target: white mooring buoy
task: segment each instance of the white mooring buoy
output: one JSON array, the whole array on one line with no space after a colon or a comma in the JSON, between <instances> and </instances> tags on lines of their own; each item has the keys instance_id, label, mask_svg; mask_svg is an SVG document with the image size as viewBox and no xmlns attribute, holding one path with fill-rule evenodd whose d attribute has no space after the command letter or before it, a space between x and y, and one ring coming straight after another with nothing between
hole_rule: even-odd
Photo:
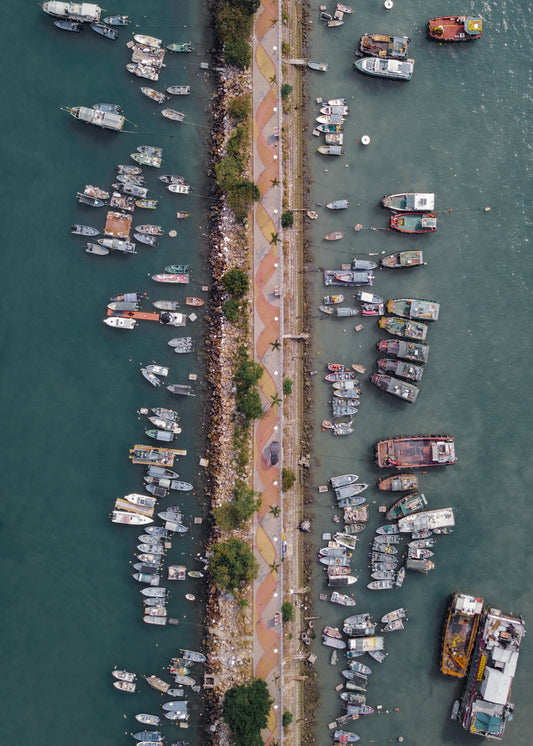
<instances>
[{"instance_id":1,"label":"white mooring buoy","mask_svg":"<svg viewBox=\"0 0 533 746\"><path fill-rule=\"evenodd\" d=\"M370 138L368 135L364 135L363 137L362 135L361 141L362 145L368 145L370 142Z\"/></svg>"}]
</instances>

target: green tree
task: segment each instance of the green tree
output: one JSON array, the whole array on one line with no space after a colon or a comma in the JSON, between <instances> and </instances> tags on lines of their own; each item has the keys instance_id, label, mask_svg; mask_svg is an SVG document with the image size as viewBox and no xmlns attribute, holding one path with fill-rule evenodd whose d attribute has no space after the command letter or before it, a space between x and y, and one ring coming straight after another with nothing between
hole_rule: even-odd
<instances>
[{"instance_id":1,"label":"green tree","mask_svg":"<svg viewBox=\"0 0 533 746\"><path fill-rule=\"evenodd\" d=\"M260 0L226 0L234 7L240 8L249 15L253 15L258 9L260 5Z\"/></svg>"},{"instance_id":2,"label":"green tree","mask_svg":"<svg viewBox=\"0 0 533 746\"><path fill-rule=\"evenodd\" d=\"M282 612L282 619L284 623L288 622L293 621L294 617L294 605L289 601L287 601L282 604L281 610Z\"/></svg>"},{"instance_id":3,"label":"green tree","mask_svg":"<svg viewBox=\"0 0 533 746\"><path fill-rule=\"evenodd\" d=\"M285 492L292 488L295 482L295 476L294 471L284 468L282 470L282 481L281 486L282 492Z\"/></svg>"},{"instance_id":4,"label":"green tree","mask_svg":"<svg viewBox=\"0 0 533 746\"><path fill-rule=\"evenodd\" d=\"M224 302L222 306L222 311L224 315L230 322L235 323L239 318L240 314L241 306L239 302L232 298Z\"/></svg>"},{"instance_id":5,"label":"green tree","mask_svg":"<svg viewBox=\"0 0 533 746\"><path fill-rule=\"evenodd\" d=\"M293 381L289 379L284 379L283 382L283 391L285 395L290 395L292 392Z\"/></svg>"},{"instance_id":6,"label":"green tree","mask_svg":"<svg viewBox=\"0 0 533 746\"><path fill-rule=\"evenodd\" d=\"M272 505L271 505L269 509L269 513L275 517L279 516L279 515L281 511L280 507L274 504Z\"/></svg>"},{"instance_id":7,"label":"green tree","mask_svg":"<svg viewBox=\"0 0 533 746\"><path fill-rule=\"evenodd\" d=\"M263 742L260 735L261 730L267 727L268 716L273 700L270 696L266 683L261 679L256 678L247 683L228 689L224 698L222 711L224 720L233 732L235 746L262 746Z\"/></svg>"},{"instance_id":8,"label":"green tree","mask_svg":"<svg viewBox=\"0 0 533 746\"><path fill-rule=\"evenodd\" d=\"M274 350L279 350L281 346L281 343L279 339L276 339L276 340L270 343L270 347Z\"/></svg>"},{"instance_id":9,"label":"green tree","mask_svg":"<svg viewBox=\"0 0 533 746\"><path fill-rule=\"evenodd\" d=\"M226 64L230 66L234 66L244 70L250 66L252 57L252 53L250 45L246 40L232 40L226 42L225 46L224 57Z\"/></svg>"},{"instance_id":10,"label":"green tree","mask_svg":"<svg viewBox=\"0 0 533 746\"><path fill-rule=\"evenodd\" d=\"M263 415L263 411L260 396L258 391L255 387L246 391L241 394L237 394L236 401L238 410L249 420L260 419Z\"/></svg>"},{"instance_id":11,"label":"green tree","mask_svg":"<svg viewBox=\"0 0 533 746\"><path fill-rule=\"evenodd\" d=\"M283 100L287 100L290 95L291 94L293 89L291 85L287 83L281 85L281 96Z\"/></svg>"},{"instance_id":12,"label":"green tree","mask_svg":"<svg viewBox=\"0 0 533 746\"><path fill-rule=\"evenodd\" d=\"M276 406L280 406L282 404L282 400L277 393L271 396L271 406L278 405Z\"/></svg>"},{"instance_id":13,"label":"green tree","mask_svg":"<svg viewBox=\"0 0 533 746\"><path fill-rule=\"evenodd\" d=\"M233 491L233 498L232 502L228 502L221 506L214 509L214 516L219 526L225 531L230 531L237 528L248 520L260 508L261 504L260 494L247 487L243 480L238 480Z\"/></svg>"},{"instance_id":14,"label":"green tree","mask_svg":"<svg viewBox=\"0 0 533 746\"><path fill-rule=\"evenodd\" d=\"M249 289L249 276L242 270L235 267L225 273L222 279L222 283L227 292L235 299L240 299L248 293Z\"/></svg>"},{"instance_id":15,"label":"green tree","mask_svg":"<svg viewBox=\"0 0 533 746\"><path fill-rule=\"evenodd\" d=\"M227 540L210 546L212 553L209 564L209 568L213 576L214 581L217 588L234 592L244 583L254 580L258 574L259 566L248 544L236 538L231 538Z\"/></svg>"},{"instance_id":16,"label":"green tree","mask_svg":"<svg viewBox=\"0 0 533 746\"><path fill-rule=\"evenodd\" d=\"M283 727L286 727L291 724L293 720L293 716L291 712L288 711L284 711L283 714L282 719L282 723Z\"/></svg>"},{"instance_id":17,"label":"green tree","mask_svg":"<svg viewBox=\"0 0 533 746\"><path fill-rule=\"evenodd\" d=\"M293 226L294 222L294 215L291 210L287 210L282 213L281 220L281 224L283 228L289 228Z\"/></svg>"},{"instance_id":18,"label":"green tree","mask_svg":"<svg viewBox=\"0 0 533 746\"><path fill-rule=\"evenodd\" d=\"M241 95L233 98L228 105L228 115L235 121L241 121L247 119L251 112L251 97L248 95Z\"/></svg>"},{"instance_id":19,"label":"green tree","mask_svg":"<svg viewBox=\"0 0 533 746\"><path fill-rule=\"evenodd\" d=\"M279 233L275 232L273 232L272 234L271 232L271 237L269 243L270 245L275 244L280 241Z\"/></svg>"}]
</instances>

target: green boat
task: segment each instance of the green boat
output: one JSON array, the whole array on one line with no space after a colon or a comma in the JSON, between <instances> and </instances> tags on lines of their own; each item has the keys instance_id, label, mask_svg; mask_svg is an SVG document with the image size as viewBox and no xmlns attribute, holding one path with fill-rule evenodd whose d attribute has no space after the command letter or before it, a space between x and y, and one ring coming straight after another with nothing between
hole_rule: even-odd
<instances>
[{"instance_id":1,"label":"green boat","mask_svg":"<svg viewBox=\"0 0 533 746\"><path fill-rule=\"evenodd\" d=\"M436 321L439 316L440 305L437 302L422 300L401 298L399 299L392 299L388 301L386 306L388 312L404 318L421 320L426 321Z\"/></svg>"},{"instance_id":2,"label":"green boat","mask_svg":"<svg viewBox=\"0 0 533 746\"><path fill-rule=\"evenodd\" d=\"M386 514L387 519L394 520L401 518L407 515L424 509L427 504L425 496L421 493L414 492L404 496L391 506Z\"/></svg>"},{"instance_id":3,"label":"green boat","mask_svg":"<svg viewBox=\"0 0 533 746\"><path fill-rule=\"evenodd\" d=\"M185 42L181 43L173 43L166 45L167 50L178 53L187 53L193 51L192 42Z\"/></svg>"},{"instance_id":4,"label":"green boat","mask_svg":"<svg viewBox=\"0 0 533 746\"><path fill-rule=\"evenodd\" d=\"M415 340L420 341L424 341L426 337L428 328L426 324L396 317L381 317L378 323L380 328L384 329L389 333L393 335Z\"/></svg>"},{"instance_id":5,"label":"green boat","mask_svg":"<svg viewBox=\"0 0 533 746\"><path fill-rule=\"evenodd\" d=\"M424 264L423 257L423 252L418 250L409 250L394 253L384 257L381 260L381 266L388 268L398 268L400 269L423 265Z\"/></svg>"},{"instance_id":6,"label":"green boat","mask_svg":"<svg viewBox=\"0 0 533 746\"><path fill-rule=\"evenodd\" d=\"M165 272L172 274L184 274L189 272L189 265L185 264L179 264L177 265L169 265L165 267Z\"/></svg>"},{"instance_id":7,"label":"green boat","mask_svg":"<svg viewBox=\"0 0 533 746\"><path fill-rule=\"evenodd\" d=\"M143 165L151 166L156 168L160 168L161 164L161 158L156 156L150 155L146 153L134 153L130 155L132 159Z\"/></svg>"}]
</instances>

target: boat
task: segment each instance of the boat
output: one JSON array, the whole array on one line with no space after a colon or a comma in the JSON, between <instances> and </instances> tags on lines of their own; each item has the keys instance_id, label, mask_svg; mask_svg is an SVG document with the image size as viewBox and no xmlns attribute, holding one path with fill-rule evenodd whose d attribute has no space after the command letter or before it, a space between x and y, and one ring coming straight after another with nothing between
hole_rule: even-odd
<instances>
[{"instance_id":1,"label":"boat","mask_svg":"<svg viewBox=\"0 0 533 746\"><path fill-rule=\"evenodd\" d=\"M176 265L167 265L165 268L165 272L172 274L184 274L189 273L190 265L186 264L178 264Z\"/></svg>"},{"instance_id":2,"label":"boat","mask_svg":"<svg viewBox=\"0 0 533 746\"><path fill-rule=\"evenodd\" d=\"M63 19L59 19L54 21L54 25L59 29L68 31L73 32L81 32L81 24L75 21Z\"/></svg>"},{"instance_id":3,"label":"boat","mask_svg":"<svg viewBox=\"0 0 533 746\"><path fill-rule=\"evenodd\" d=\"M408 56L408 49L411 39L406 36L393 36L386 34L365 34L360 37L359 48L360 54L373 57L378 57L382 59L391 59L406 60Z\"/></svg>"},{"instance_id":4,"label":"boat","mask_svg":"<svg viewBox=\"0 0 533 746\"><path fill-rule=\"evenodd\" d=\"M367 588L373 590L385 590L395 588L394 581L390 580L376 580L367 584Z\"/></svg>"},{"instance_id":5,"label":"boat","mask_svg":"<svg viewBox=\"0 0 533 746\"><path fill-rule=\"evenodd\" d=\"M404 629L404 624L402 619L397 619L387 623L382 629L382 632L388 632L399 631Z\"/></svg>"},{"instance_id":6,"label":"boat","mask_svg":"<svg viewBox=\"0 0 533 746\"><path fill-rule=\"evenodd\" d=\"M322 643L324 646L331 647L337 649L346 649L346 643L344 640L338 639L334 637L331 637L324 635L322 639Z\"/></svg>"},{"instance_id":7,"label":"boat","mask_svg":"<svg viewBox=\"0 0 533 746\"><path fill-rule=\"evenodd\" d=\"M141 594L146 597L155 598L163 598L166 594L166 588L162 587L156 587L152 588L145 588L141 590Z\"/></svg>"},{"instance_id":8,"label":"boat","mask_svg":"<svg viewBox=\"0 0 533 746\"><path fill-rule=\"evenodd\" d=\"M141 243L152 246L156 246L158 242L157 237L139 233L134 233L134 238Z\"/></svg>"},{"instance_id":9,"label":"boat","mask_svg":"<svg viewBox=\"0 0 533 746\"><path fill-rule=\"evenodd\" d=\"M168 100L169 100L169 96L165 95L165 94L154 89L149 87L141 87L141 92L146 96L157 103L161 104Z\"/></svg>"},{"instance_id":10,"label":"boat","mask_svg":"<svg viewBox=\"0 0 533 746\"><path fill-rule=\"evenodd\" d=\"M377 344L378 350L385 352L390 355L403 359L423 363L427 362L429 351L429 346L427 345L397 340L380 340Z\"/></svg>"},{"instance_id":11,"label":"boat","mask_svg":"<svg viewBox=\"0 0 533 746\"><path fill-rule=\"evenodd\" d=\"M336 494L337 500L344 498L348 498L359 494L368 488L368 483L353 483L339 487L334 488Z\"/></svg>"},{"instance_id":12,"label":"boat","mask_svg":"<svg viewBox=\"0 0 533 746\"><path fill-rule=\"evenodd\" d=\"M399 544L402 538L398 533L391 534L377 534L374 538L374 544L386 544L390 545Z\"/></svg>"},{"instance_id":13,"label":"boat","mask_svg":"<svg viewBox=\"0 0 533 746\"><path fill-rule=\"evenodd\" d=\"M382 205L386 208L396 211L416 213L418 212L422 213L433 212L435 203L435 195L432 193L409 193L404 193L387 195L382 198Z\"/></svg>"},{"instance_id":14,"label":"boat","mask_svg":"<svg viewBox=\"0 0 533 746\"><path fill-rule=\"evenodd\" d=\"M326 63L321 62L317 61L310 61L307 63L307 67L313 70L319 71L326 72L328 68L328 64Z\"/></svg>"},{"instance_id":15,"label":"boat","mask_svg":"<svg viewBox=\"0 0 533 746\"><path fill-rule=\"evenodd\" d=\"M166 108L161 111L162 116L173 121L182 122L185 118L185 114L169 108Z\"/></svg>"},{"instance_id":16,"label":"boat","mask_svg":"<svg viewBox=\"0 0 533 746\"><path fill-rule=\"evenodd\" d=\"M407 268L416 266L420 266L424 264L422 251L414 250L409 250L394 253L384 257L381 260L381 266L388 268Z\"/></svg>"},{"instance_id":17,"label":"boat","mask_svg":"<svg viewBox=\"0 0 533 746\"><path fill-rule=\"evenodd\" d=\"M163 154L163 148L157 146L143 145L136 148L137 152L152 157L162 158Z\"/></svg>"},{"instance_id":18,"label":"boat","mask_svg":"<svg viewBox=\"0 0 533 746\"><path fill-rule=\"evenodd\" d=\"M96 22L100 20L101 8L95 4L68 2L61 2L57 0L53 0L43 3L42 8L45 13L53 16L76 21L81 23L86 22Z\"/></svg>"},{"instance_id":19,"label":"boat","mask_svg":"<svg viewBox=\"0 0 533 746\"><path fill-rule=\"evenodd\" d=\"M94 227L79 224L75 224L71 226L71 233L75 235L90 236L94 236L99 235L100 232Z\"/></svg>"},{"instance_id":20,"label":"boat","mask_svg":"<svg viewBox=\"0 0 533 746\"><path fill-rule=\"evenodd\" d=\"M186 579L186 567L179 565L170 565L168 568L168 580L174 581L175 580L182 580L182 581Z\"/></svg>"},{"instance_id":21,"label":"boat","mask_svg":"<svg viewBox=\"0 0 533 746\"><path fill-rule=\"evenodd\" d=\"M154 417L149 417L149 421L156 427L162 430L167 430L176 434L181 433L181 428L174 421L161 418L153 416ZM152 480L156 480L156 477L150 477L145 481Z\"/></svg>"},{"instance_id":22,"label":"boat","mask_svg":"<svg viewBox=\"0 0 533 746\"><path fill-rule=\"evenodd\" d=\"M173 86L169 86L165 89L167 93L173 95L190 95L190 85L175 85Z\"/></svg>"},{"instance_id":23,"label":"boat","mask_svg":"<svg viewBox=\"0 0 533 746\"><path fill-rule=\"evenodd\" d=\"M430 37L442 42L462 42L481 38L482 34L482 19L478 16L461 15L457 16L445 16L430 19L428 23L428 32Z\"/></svg>"},{"instance_id":24,"label":"boat","mask_svg":"<svg viewBox=\"0 0 533 746\"><path fill-rule=\"evenodd\" d=\"M391 372L402 378L413 381L420 381L423 375L424 369L423 367L406 362L401 361L388 358L382 358L377 360L378 368L383 371Z\"/></svg>"},{"instance_id":25,"label":"boat","mask_svg":"<svg viewBox=\"0 0 533 746\"><path fill-rule=\"evenodd\" d=\"M117 176L117 181L123 184L131 186L141 186L144 182L144 177L141 175L119 174Z\"/></svg>"},{"instance_id":26,"label":"boat","mask_svg":"<svg viewBox=\"0 0 533 746\"><path fill-rule=\"evenodd\" d=\"M398 231L411 234L418 234L436 231L437 227L436 213L409 213L405 212L392 215L390 219L390 227Z\"/></svg>"},{"instance_id":27,"label":"boat","mask_svg":"<svg viewBox=\"0 0 533 746\"><path fill-rule=\"evenodd\" d=\"M174 394L180 395L191 396L195 395L193 390L191 386L182 384L172 384L167 386L167 390Z\"/></svg>"},{"instance_id":28,"label":"boat","mask_svg":"<svg viewBox=\"0 0 533 746\"><path fill-rule=\"evenodd\" d=\"M346 154L344 150L341 145L322 145L317 148L317 150L320 154L332 156L338 156Z\"/></svg>"},{"instance_id":29,"label":"boat","mask_svg":"<svg viewBox=\"0 0 533 746\"><path fill-rule=\"evenodd\" d=\"M186 297L185 301L185 305L199 307L204 305L204 300L196 297Z\"/></svg>"},{"instance_id":30,"label":"boat","mask_svg":"<svg viewBox=\"0 0 533 746\"><path fill-rule=\"evenodd\" d=\"M347 474L339 476L330 478L331 485L334 489L354 484L358 479L358 475L354 474Z\"/></svg>"},{"instance_id":31,"label":"boat","mask_svg":"<svg viewBox=\"0 0 533 746\"><path fill-rule=\"evenodd\" d=\"M320 108L320 113L328 115L335 114L339 114L345 116L349 115L349 107L344 104L337 104L335 105L325 105Z\"/></svg>"},{"instance_id":32,"label":"boat","mask_svg":"<svg viewBox=\"0 0 533 746\"><path fill-rule=\"evenodd\" d=\"M333 305L341 303L344 301L344 297L341 293L336 295L327 295L323 297L323 304L326 305Z\"/></svg>"},{"instance_id":33,"label":"boat","mask_svg":"<svg viewBox=\"0 0 533 746\"><path fill-rule=\"evenodd\" d=\"M148 476L153 477L174 479L178 478L179 474L172 470L158 466L149 465L147 468L146 472ZM160 408L152 409L158 416L163 416L163 413L171 413L173 410L165 410ZM176 420L177 418L177 412L172 414L176 414ZM170 415L168 418L170 419Z\"/></svg>"},{"instance_id":34,"label":"boat","mask_svg":"<svg viewBox=\"0 0 533 746\"><path fill-rule=\"evenodd\" d=\"M349 596L334 591L331 595L329 600L333 603L346 607L351 606L355 606L356 604L355 600Z\"/></svg>"},{"instance_id":35,"label":"boat","mask_svg":"<svg viewBox=\"0 0 533 746\"><path fill-rule=\"evenodd\" d=\"M112 40L117 40L119 35L117 30L113 28L110 28L103 23L95 22L90 24L90 28L97 33L103 36Z\"/></svg>"},{"instance_id":36,"label":"boat","mask_svg":"<svg viewBox=\"0 0 533 746\"><path fill-rule=\"evenodd\" d=\"M162 236L164 232L161 226L157 225L147 224L143 224L135 227L135 231L139 233L154 236Z\"/></svg>"},{"instance_id":37,"label":"boat","mask_svg":"<svg viewBox=\"0 0 533 746\"><path fill-rule=\"evenodd\" d=\"M162 385L161 380L151 371L146 368L141 368L141 372L144 378L149 381L152 385L156 387Z\"/></svg>"},{"instance_id":38,"label":"boat","mask_svg":"<svg viewBox=\"0 0 533 746\"><path fill-rule=\"evenodd\" d=\"M427 321L435 321L439 319L440 304L436 302L432 301L403 298L388 300L386 306L389 313L406 318Z\"/></svg>"},{"instance_id":39,"label":"boat","mask_svg":"<svg viewBox=\"0 0 533 746\"><path fill-rule=\"evenodd\" d=\"M140 208L149 209L155 209L157 206L158 202L157 200L147 199L137 199L139 200L135 200L135 205Z\"/></svg>"},{"instance_id":40,"label":"boat","mask_svg":"<svg viewBox=\"0 0 533 746\"><path fill-rule=\"evenodd\" d=\"M116 168L119 175L127 175L136 176L142 174L142 170L140 167L134 166L127 164L119 164Z\"/></svg>"},{"instance_id":41,"label":"boat","mask_svg":"<svg viewBox=\"0 0 533 746\"><path fill-rule=\"evenodd\" d=\"M168 184L167 189L173 193L178 194L189 194L192 188L187 184Z\"/></svg>"},{"instance_id":42,"label":"boat","mask_svg":"<svg viewBox=\"0 0 533 746\"><path fill-rule=\"evenodd\" d=\"M148 741L150 742L162 740L163 737L161 732L157 731L152 731L144 730L146 731L139 732L132 734L134 739L138 741Z\"/></svg>"},{"instance_id":43,"label":"boat","mask_svg":"<svg viewBox=\"0 0 533 746\"><path fill-rule=\"evenodd\" d=\"M355 743L359 741L360 737L356 734L348 731L335 730L334 735L334 742L337 744L351 743Z\"/></svg>"},{"instance_id":44,"label":"boat","mask_svg":"<svg viewBox=\"0 0 533 746\"><path fill-rule=\"evenodd\" d=\"M160 168L161 164L161 158L156 157L141 153L134 153L130 155L132 159L144 165L151 166L156 168Z\"/></svg>"},{"instance_id":45,"label":"boat","mask_svg":"<svg viewBox=\"0 0 533 746\"><path fill-rule=\"evenodd\" d=\"M134 242L123 240L116 238L105 237L97 239L97 243L102 246L111 250L119 251L123 253L128 253L132 254L135 253L136 246Z\"/></svg>"},{"instance_id":46,"label":"boat","mask_svg":"<svg viewBox=\"0 0 533 746\"><path fill-rule=\"evenodd\" d=\"M104 23L111 26L127 26L130 22L129 16L125 15L115 15L104 18Z\"/></svg>"},{"instance_id":47,"label":"boat","mask_svg":"<svg viewBox=\"0 0 533 746\"><path fill-rule=\"evenodd\" d=\"M414 385L400 379L381 373L374 373L370 379L372 383L382 390L400 399L409 403L414 403L420 390Z\"/></svg>"},{"instance_id":48,"label":"boat","mask_svg":"<svg viewBox=\"0 0 533 746\"><path fill-rule=\"evenodd\" d=\"M401 588L403 584L405 577L406 572L406 568L402 566L398 571L396 579L395 584L397 588Z\"/></svg>"},{"instance_id":49,"label":"boat","mask_svg":"<svg viewBox=\"0 0 533 746\"><path fill-rule=\"evenodd\" d=\"M155 48L160 48L162 44L162 40L155 37L146 35L138 34L134 34L133 39L139 44L140 44Z\"/></svg>"},{"instance_id":50,"label":"boat","mask_svg":"<svg viewBox=\"0 0 533 746\"><path fill-rule=\"evenodd\" d=\"M386 514L387 520L395 520L403 517L411 513L423 510L427 503L425 496L421 493L413 492L402 497L398 500L387 510Z\"/></svg>"},{"instance_id":51,"label":"boat","mask_svg":"<svg viewBox=\"0 0 533 746\"><path fill-rule=\"evenodd\" d=\"M150 675L149 677L144 677L147 683L153 688L163 693L167 692L170 686L170 685L163 680L159 678L154 675Z\"/></svg>"},{"instance_id":52,"label":"boat","mask_svg":"<svg viewBox=\"0 0 533 746\"><path fill-rule=\"evenodd\" d=\"M342 639L342 634L339 630L338 628L333 627L329 626L325 626L322 634L325 636L337 639Z\"/></svg>"},{"instance_id":53,"label":"boat","mask_svg":"<svg viewBox=\"0 0 533 746\"><path fill-rule=\"evenodd\" d=\"M190 214L186 212L182 211L178 211L176 214L177 219L184 219L188 217L189 217Z\"/></svg>"},{"instance_id":54,"label":"boat","mask_svg":"<svg viewBox=\"0 0 533 746\"><path fill-rule=\"evenodd\" d=\"M503 613L500 609L490 608L483 613L475 645L471 666L461 700L459 711L459 722L468 733L500 741L504 736L507 723L513 716L514 706L510 699L520 652L521 643L525 633L525 623L522 617ZM522 740L519 736L516 741Z\"/></svg>"},{"instance_id":55,"label":"boat","mask_svg":"<svg viewBox=\"0 0 533 746\"><path fill-rule=\"evenodd\" d=\"M123 669L114 669L111 673L112 676L118 680L122 681L131 682L135 681L136 677L136 673L129 672Z\"/></svg>"},{"instance_id":56,"label":"boat","mask_svg":"<svg viewBox=\"0 0 533 746\"><path fill-rule=\"evenodd\" d=\"M197 663L205 663L207 659L206 660L206 656L201 653L192 650L186 649L180 649L181 654L183 659L189 661Z\"/></svg>"},{"instance_id":57,"label":"boat","mask_svg":"<svg viewBox=\"0 0 533 746\"><path fill-rule=\"evenodd\" d=\"M134 693L136 689L136 684L134 683L123 681L114 681L113 686L119 690L130 693Z\"/></svg>"},{"instance_id":58,"label":"boat","mask_svg":"<svg viewBox=\"0 0 533 746\"><path fill-rule=\"evenodd\" d=\"M130 330L135 328L137 321L134 319L129 318L115 317L111 316L103 319L103 323L109 326L114 328ZM104 249L101 251L105 251Z\"/></svg>"},{"instance_id":59,"label":"boat","mask_svg":"<svg viewBox=\"0 0 533 746\"><path fill-rule=\"evenodd\" d=\"M184 184L185 180L183 176L168 174L159 176L159 180L167 184Z\"/></svg>"},{"instance_id":60,"label":"boat","mask_svg":"<svg viewBox=\"0 0 533 746\"><path fill-rule=\"evenodd\" d=\"M326 204L327 209L336 210L345 209L349 207L350 203L345 199L338 200L334 200Z\"/></svg>"},{"instance_id":61,"label":"boat","mask_svg":"<svg viewBox=\"0 0 533 746\"><path fill-rule=\"evenodd\" d=\"M154 616L146 615L142 617L144 622L148 624L153 625L163 626L167 624L167 618L164 616ZM161 746L164 746L162 741L157 741L156 744L161 744ZM144 742L140 742L139 745L140 746Z\"/></svg>"},{"instance_id":62,"label":"boat","mask_svg":"<svg viewBox=\"0 0 533 746\"><path fill-rule=\"evenodd\" d=\"M188 42L176 43L167 44L166 49L172 52L179 53L184 53L184 52L188 53L193 51L192 42Z\"/></svg>"},{"instance_id":63,"label":"boat","mask_svg":"<svg viewBox=\"0 0 533 746\"><path fill-rule=\"evenodd\" d=\"M413 532L425 528L432 530L439 528L453 527L455 523L453 508L448 507L415 514L399 519L398 526L400 532Z\"/></svg>"},{"instance_id":64,"label":"boat","mask_svg":"<svg viewBox=\"0 0 533 746\"><path fill-rule=\"evenodd\" d=\"M145 431L145 434L149 437L158 441L165 442L172 442L175 436L173 432L155 429L150 429Z\"/></svg>"},{"instance_id":65,"label":"boat","mask_svg":"<svg viewBox=\"0 0 533 746\"><path fill-rule=\"evenodd\" d=\"M102 129L108 129L118 132L122 131L126 120L124 116L113 112L97 110L87 107L79 106L77 107L66 107L66 109L72 116L80 121L96 126Z\"/></svg>"},{"instance_id":66,"label":"boat","mask_svg":"<svg viewBox=\"0 0 533 746\"><path fill-rule=\"evenodd\" d=\"M369 285L373 285L374 275L369 271L337 270L324 270L324 283L326 286L333 285L352 286Z\"/></svg>"},{"instance_id":67,"label":"boat","mask_svg":"<svg viewBox=\"0 0 533 746\"><path fill-rule=\"evenodd\" d=\"M414 66L414 60L406 60L386 59L374 57L364 57L354 62L354 67L363 73L373 76L388 78L398 80L410 80L413 74Z\"/></svg>"},{"instance_id":68,"label":"boat","mask_svg":"<svg viewBox=\"0 0 533 746\"><path fill-rule=\"evenodd\" d=\"M154 301L153 304L154 307L160 310L173 311L177 311L181 305L176 301L158 300L160 301Z\"/></svg>"},{"instance_id":69,"label":"boat","mask_svg":"<svg viewBox=\"0 0 533 746\"><path fill-rule=\"evenodd\" d=\"M325 134L334 134L342 132L342 121L339 123L326 122L318 124L316 130ZM308 211L308 215L310 218L310 212L318 218L318 214L314 211ZM316 219L315 217L310 219Z\"/></svg>"},{"instance_id":70,"label":"boat","mask_svg":"<svg viewBox=\"0 0 533 746\"><path fill-rule=\"evenodd\" d=\"M91 195L83 193L77 192L76 194L76 198L79 203L87 205L93 207L103 207L105 202L101 199Z\"/></svg>"},{"instance_id":71,"label":"boat","mask_svg":"<svg viewBox=\"0 0 533 746\"><path fill-rule=\"evenodd\" d=\"M408 557L416 559L422 559L429 558L435 554L431 550L424 548L420 548L408 546Z\"/></svg>"},{"instance_id":72,"label":"boat","mask_svg":"<svg viewBox=\"0 0 533 746\"><path fill-rule=\"evenodd\" d=\"M135 719L139 722L144 724L155 725L159 725L161 721L159 717L160 716L149 714L144 713L140 713L135 715Z\"/></svg>"},{"instance_id":73,"label":"boat","mask_svg":"<svg viewBox=\"0 0 533 746\"><path fill-rule=\"evenodd\" d=\"M131 493L126 495L122 498L133 505L137 505L152 508L154 507L157 501L152 497L136 493Z\"/></svg>"},{"instance_id":74,"label":"boat","mask_svg":"<svg viewBox=\"0 0 533 746\"><path fill-rule=\"evenodd\" d=\"M400 474L379 480L378 485L378 489L386 491L401 491L416 490L418 486L418 477L414 474Z\"/></svg>"},{"instance_id":75,"label":"boat","mask_svg":"<svg viewBox=\"0 0 533 746\"><path fill-rule=\"evenodd\" d=\"M420 468L429 466L448 465L456 463L455 446L453 437L435 435L433 436L406 436L378 441L376 445L376 462L380 467L411 468Z\"/></svg>"},{"instance_id":76,"label":"boat","mask_svg":"<svg viewBox=\"0 0 533 746\"><path fill-rule=\"evenodd\" d=\"M426 337L428 329L427 325L421 322L416 322L411 320L407 320L397 317L392 316L390 317L381 317L378 322L379 327L385 330L392 335L399 336L409 339L413 339L417 341L424 341Z\"/></svg>"},{"instance_id":77,"label":"boat","mask_svg":"<svg viewBox=\"0 0 533 746\"><path fill-rule=\"evenodd\" d=\"M387 613L381 617L381 621L383 624L387 624L390 622L406 618L406 612L404 608L399 608Z\"/></svg>"},{"instance_id":78,"label":"boat","mask_svg":"<svg viewBox=\"0 0 533 746\"><path fill-rule=\"evenodd\" d=\"M162 273L160 274L152 275L152 280L162 283L171 284L189 284L189 275L186 273L179 274L175 273Z\"/></svg>"},{"instance_id":79,"label":"boat","mask_svg":"<svg viewBox=\"0 0 533 746\"><path fill-rule=\"evenodd\" d=\"M387 653L381 650L375 650L373 651L368 651L369 655L375 660L380 663L381 663L385 660Z\"/></svg>"},{"instance_id":80,"label":"boat","mask_svg":"<svg viewBox=\"0 0 533 746\"><path fill-rule=\"evenodd\" d=\"M142 64L128 63L126 66L127 71L137 76L138 77L153 81L158 81L159 75L159 71L150 65L146 64Z\"/></svg>"}]
</instances>

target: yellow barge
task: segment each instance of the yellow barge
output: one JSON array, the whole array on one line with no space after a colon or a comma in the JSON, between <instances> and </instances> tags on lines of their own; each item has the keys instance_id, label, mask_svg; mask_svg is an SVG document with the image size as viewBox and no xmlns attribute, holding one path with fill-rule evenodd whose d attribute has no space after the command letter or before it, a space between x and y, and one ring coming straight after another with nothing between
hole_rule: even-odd
<instances>
[{"instance_id":1,"label":"yellow barge","mask_svg":"<svg viewBox=\"0 0 533 746\"><path fill-rule=\"evenodd\" d=\"M475 641L483 608L483 599L456 592L452 597L446 622L442 647L441 664L441 673L463 679L467 672Z\"/></svg>"}]
</instances>

